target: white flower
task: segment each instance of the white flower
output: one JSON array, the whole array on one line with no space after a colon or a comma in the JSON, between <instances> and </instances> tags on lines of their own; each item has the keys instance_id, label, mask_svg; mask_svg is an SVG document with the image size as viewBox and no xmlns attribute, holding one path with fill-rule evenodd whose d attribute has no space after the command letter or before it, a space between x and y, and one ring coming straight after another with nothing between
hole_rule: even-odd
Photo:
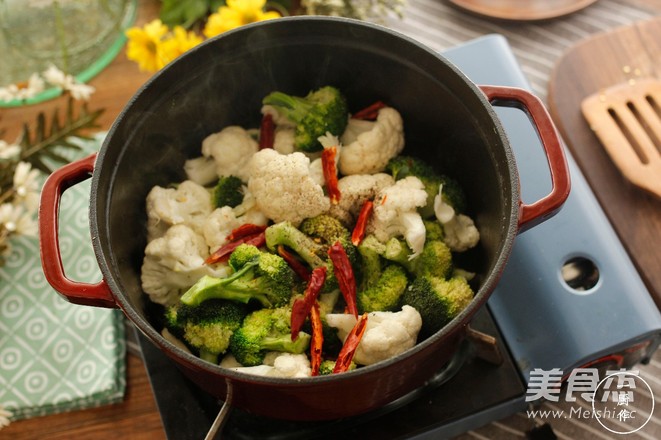
<instances>
[{"instance_id":1,"label":"white flower","mask_svg":"<svg viewBox=\"0 0 661 440\"><path fill-rule=\"evenodd\" d=\"M39 171L31 168L30 164L26 162L19 162L16 167L13 179L13 185L15 193L15 202L23 204L28 212L34 212L37 210L39 203L39 183L37 179L39 175Z\"/></svg>"},{"instance_id":2,"label":"white flower","mask_svg":"<svg viewBox=\"0 0 661 440\"><path fill-rule=\"evenodd\" d=\"M10 424L10 418L13 414L10 412L4 409L2 405L0 405L0 429Z\"/></svg>"},{"instance_id":3,"label":"white flower","mask_svg":"<svg viewBox=\"0 0 661 440\"><path fill-rule=\"evenodd\" d=\"M26 86L18 86L16 94L16 99L28 99L33 97L44 90L44 82L42 78L37 74L33 73L30 77Z\"/></svg>"},{"instance_id":4,"label":"white flower","mask_svg":"<svg viewBox=\"0 0 661 440\"><path fill-rule=\"evenodd\" d=\"M90 98L91 94L95 92L95 88L89 85L81 83L73 83L69 88L69 90L74 99L88 101Z\"/></svg>"},{"instance_id":5,"label":"white flower","mask_svg":"<svg viewBox=\"0 0 661 440\"><path fill-rule=\"evenodd\" d=\"M0 140L0 160L11 160L17 158L21 150L19 146L14 144L10 144L3 140Z\"/></svg>"},{"instance_id":6,"label":"white flower","mask_svg":"<svg viewBox=\"0 0 661 440\"><path fill-rule=\"evenodd\" d=\"M16 167L13 180L14 189L19 197L23 197L32 192L38 192L39 188L39 184L37 180L39 173L37 169L32 169L31 164L24 162L19 162Z\"/></svg>"},{"instance_id":7,"label":"white flower","mask_svg":"<svg viewBox=\"0 0 661 440\"><path fill-rule=\"evenodd\" d=\"M1 87L0 90L0 100L4 102L8 102L13 100L16 99L16 95L18 91L18 87L14 84L5 87Z\"/></svg>"},{"instance_id":8,"label":"white flower","mask_svg":"<svg viewBox=\"0 0 661 440\"><path fill-rule=\"evenodd\" d=\"M42 74L46 81L52 85L60 87L65 88L67 87L72 78L59 69L55 65L50 65L46 71Z\"/></svg>"},{"instance_id":9,"label":"white flower","mask_svg":"<svg viewBox=\"0 0 661 440\"><path fill-rule=\"evenodd\" d=\"M69 91L74 99L79 100L89 100L91 94L95 91L95 87L77 82L75 78L71 75L66 74L55 66L51 64L48 69L42 73L47 82L54 86L59 87L66 91Z\"/></svg>"},{"instance_id":10,"label":"white flower","mask_svg":"<svg viewBox=\"0 0 661 440\"><path fill-rule=\"evenodd\" d=\"M0 224L10 233L20 235L36 236L38 231L38 226L33 212L27 211L23 205L16 205L9 203L0 204Z\"/></svg>"},{"instance_id":11,"label":"white flower","mask_svg":"<svg viewBox=\"0 0 661 440\"><path fill-rule=\"evenodd\" d=\"M25 99L30 98L43 91L45 87L44 80L37 73L33 73L28 80L28 83L27 87L23 88L22 91L23 96Z\"/></svg>"},{"instance_id":12,"label":"white flower","mask_svg":"<svg viewBox=\"0 0 661 440\"><path fill-rule=\"evenodd\" d=\"M27 84L22 85L12 84L6 87L0 88L0 100L5 101L11 101L15 99L23 100L31 98L44 90L44 81L37 73L33 73L28 80Z\"/></svg>"}]
</instances>

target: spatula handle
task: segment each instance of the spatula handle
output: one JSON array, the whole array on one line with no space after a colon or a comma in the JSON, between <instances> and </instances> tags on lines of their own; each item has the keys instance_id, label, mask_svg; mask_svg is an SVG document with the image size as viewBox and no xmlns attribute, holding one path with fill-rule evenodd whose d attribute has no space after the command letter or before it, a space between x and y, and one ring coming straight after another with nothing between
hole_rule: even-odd
<instances>
[{"instance_id":1,"label":"spatula handle","mask_svg":"<svg viewBox=\"0 0 661 440\"><path fill-rule=\"evenodd\" d=\"M540 99L524 89L511 87L497 86L479 86L493 106L511 107L519 109L526 113L535 129L543 147L550 170L552 187L549 194L533 203L525 203L519 199L519 218L518 225L521 232L546 220L558 212L568 197L571 185L568 166L558 132L548 112Z\"/></svg>"},{"instance_id":2,"label":"spatula handle","mask_svg":"<svg viewBox=\"0 0 661 440\"><path fill-rule=\"evenodd\" d=\"M96 153L87 157L65 165L51 174L46 181L42 189L39 210L39 235L42 265L45 276L50 285L68 301L77 304L101 307L117 307L109 287L104 280L94 284L72 281L65 274L59 246L59 206L62 195L66 189L89 178L94 168Z\"/></svg>"}]
</instances>

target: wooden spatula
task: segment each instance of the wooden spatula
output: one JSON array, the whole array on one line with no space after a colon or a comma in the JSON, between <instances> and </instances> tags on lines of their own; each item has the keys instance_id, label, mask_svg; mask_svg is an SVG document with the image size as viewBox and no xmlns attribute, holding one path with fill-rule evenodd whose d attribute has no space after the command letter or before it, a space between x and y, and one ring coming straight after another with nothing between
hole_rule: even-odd
<instances>
[{"instance_id":1,"label":"wooden spatula","mask_svg":"<svg viewBox=\"0 0 661 440\"><path fill-rule=\"evenodd\" d=\"M655 79L648 78L633 80L629 83L616 85L585 98L581 105L583 114L611 158L626 178L634 184L661 198L661 81Z\"/></svg>"}]
</instances>

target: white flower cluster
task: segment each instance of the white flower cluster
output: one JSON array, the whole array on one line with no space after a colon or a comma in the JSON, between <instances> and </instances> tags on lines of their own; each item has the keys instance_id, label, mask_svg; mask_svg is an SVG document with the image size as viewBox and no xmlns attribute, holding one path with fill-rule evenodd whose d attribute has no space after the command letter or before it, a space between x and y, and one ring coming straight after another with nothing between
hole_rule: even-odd
<instances>
[{"instance_id":1,"label":"white flower cluster","mask_svg":"<svg viewBox=\"0 0 661 440\"><path fill-rule=\"evenodd\" d=\"M10 418L12 415L12 413L4 409L2 405L0 405L0 429L10 424Z\"/></svg>"},{"instance_id":2,"label":"white flower cluster","mask_svg":"<svg viewBox=\"0 0 661 440\"><path fill-rule=\"evenodd\" d=\"M33 73L26 83L14 84L4 87L0 87L0 101L26 100L31 98L44 91L47 83L51 86L60 88L64 91L70 93L74 99L88 101L91 95L96 89L92 86L78 82L72 75L66 74L52 64L48 69L41 74Z\"/></svg>"},{"instance_id":3,"label":"white flower cluster","mask_svg":"<svg viewBox=\"0 0 661 440\"><path fill-rule=\"evenodd\" d=\"M35 169L27 162L18 162L15 167L11 187L2 189L0 196L0 253L5 253L10 249L8 241L11 236L18 235L36 236L38 231L36 218L39 202L39 171ZM8 144L4 141L0 141L0 166L8 161L16 160L20 151L20 147Z\"/></svg>"}]
</instances>

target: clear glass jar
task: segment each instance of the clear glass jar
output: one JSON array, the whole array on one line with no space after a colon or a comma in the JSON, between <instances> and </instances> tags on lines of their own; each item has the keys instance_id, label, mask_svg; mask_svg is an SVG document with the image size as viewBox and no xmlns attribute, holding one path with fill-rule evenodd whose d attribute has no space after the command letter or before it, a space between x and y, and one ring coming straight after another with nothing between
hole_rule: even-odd
<instances>
[{"instance_id":1,"label":"clear glass jar","mask_svg":"<svg viewBox=\"0 0 661 440\"><path fill-rule=\"evenodd\" d=\"M45 71L52 63L63 71L78 77L82 81L86 81L97 73L111 61L121 49L125 41L124 31L134 22L137 5L137 0L0 0L0 86L26 81L32 73Z\"/></svg>"}]
</instances>

